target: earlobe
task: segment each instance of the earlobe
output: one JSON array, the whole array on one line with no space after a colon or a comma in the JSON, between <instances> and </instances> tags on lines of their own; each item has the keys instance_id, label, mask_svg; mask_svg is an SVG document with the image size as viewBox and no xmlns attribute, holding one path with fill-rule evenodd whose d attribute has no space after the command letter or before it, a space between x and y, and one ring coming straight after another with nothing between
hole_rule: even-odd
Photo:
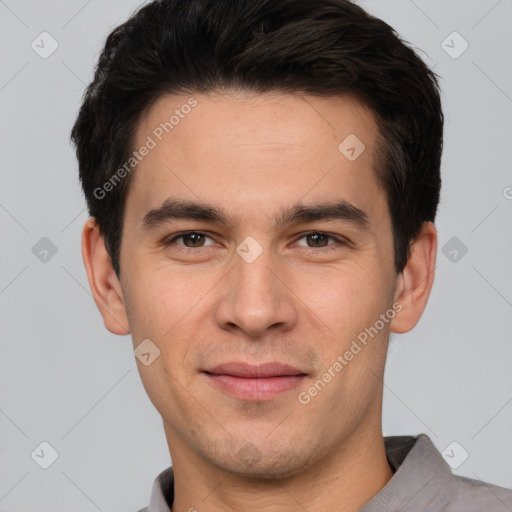
<instances>
[{"instance_id":1,"label":"earlobe","mask_svg":"<svg viewBox=\"0 0 512 512\"><path fill-rule=\"evenodd\" d=\"M410 254L406 265L398 280L395 297L395 302L401 304L401 309L391 322L391 331L397 333L404 333L410 331L418 322L426 306L433 284L437 250L437 232L433 222L425 222L420 234L411 245Z\"/></svg>"},{"instance_id":2,"label":"earlobe","mask_svg":"<svg viewBox=\"0 0 512 512\"><path fill-rule=\"evenodd\" d=\"M89 219L84 226L82 234L82 255L87 274L90 287L96 304L102 316L106 328L114 334L123 335L129 334L130 330L120 284L114 271L110 257L105 247L104 240L94 219Z\"/></svg>"}]
</instances>

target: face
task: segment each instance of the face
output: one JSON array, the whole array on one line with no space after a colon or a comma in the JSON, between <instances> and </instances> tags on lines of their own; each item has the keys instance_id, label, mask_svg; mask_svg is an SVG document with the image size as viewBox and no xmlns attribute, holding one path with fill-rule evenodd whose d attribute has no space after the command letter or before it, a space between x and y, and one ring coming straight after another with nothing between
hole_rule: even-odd
<instances>
[{"instance_id":1,"label":"face","mask_svg":"<svg viewBox=\"0 0 512 512\"><path fill-rule=\"evenodd\" d=\"M217 94L161 97L137 127L135 147L153 144L134 172L126 201L122 238L120 287L135 348L146 339L161 352L150 365L138 364L144 388L163 419L173 461L190 456L227 471L268 478L294 474L315 461L339 454L340 449L380 428L382 377L389 334L397 314L391 221L385 195L374 174L377 130L373 115L352 97L322 99L296 95ZM179 111L168 133L161 126Z\"/></svg>"}]
</instances>

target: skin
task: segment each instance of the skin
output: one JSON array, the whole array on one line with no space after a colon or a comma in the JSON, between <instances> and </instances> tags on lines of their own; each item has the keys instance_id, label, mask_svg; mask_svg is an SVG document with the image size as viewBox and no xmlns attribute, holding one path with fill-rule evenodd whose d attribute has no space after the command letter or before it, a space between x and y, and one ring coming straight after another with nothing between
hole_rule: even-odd
<instances>
[{"instance_id":1,"label":"skin","mask_svg":"<svg viewBox=\"0 0 512 512\"><path fill-rule=\"evenodd\" d=\"M412 329L422 315L433 283L437 243L436 227L428 221L412 246L408 264L400 275L394 272L391 221L385 194L373 171L378 132L372 112L350 96L324 98L287 94L253 95L228 91L193 96L199 103L140 163L134 173L127 198L122 236L120 280L115 274L94 219L87 221L83 233L83 255L91 288L108 330L121 335L131 333L134 346L149 338L161 352L149 367L137 362L143 385L161 415L175 473L174 512L201 511L357 511L385 485L393 475L385 455L381 423L384 367L390 332L403 333ZM231 360L256 364L273 361L290 364L308 375L298 387L271 399L256 401L236 398L214 387L202 370ZM368 231L343 218L275 224L276 215L298 203L306 205L345 200L368 214ZM227 224L175 218L144 229L143 218L170 198L217 206L225 213ZM308 390L349 348L360 332L374 323L397 302L401 309L308 404L299 403L298 394ZM134 146L138 149L157 126L190 98L186 95L161 97L137 126ZM355 161L348 160L337 147L349 134L356 134L367 148ZM262 247L262 254L249 264L235 250L250 235ZM199 230L205 237L173 239L181 232ZM239 456L248 446L256 456L251 462ZM308 232L328 233L326 237L307 237Z\"/></svg>"}]
</instances>

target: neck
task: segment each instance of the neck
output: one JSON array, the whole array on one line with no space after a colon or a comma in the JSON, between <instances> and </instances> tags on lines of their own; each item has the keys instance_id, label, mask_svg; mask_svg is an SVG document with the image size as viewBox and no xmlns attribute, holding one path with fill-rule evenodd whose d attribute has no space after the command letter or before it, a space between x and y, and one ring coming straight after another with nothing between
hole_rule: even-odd
<instances>
[{"instance_id":1,"label":"neck","mask_svg":"<svg viewBox=\"0 0 512 512\"><path fill-rule=\"evenodd\" d=\"M243 510L247 512L297 512L305 510L312 512L331 510L338 512L356 512L386 485L394 474L387 461L380 425L364 434L354 435L330 454L310 465L299 473L287 478L267 480L250 478L223 471L204 462L193 453L173 450L172 456L175 479L172 512L233 512ZM173 435L166 430L169 442Z\"/></svg>"}]
</instances>

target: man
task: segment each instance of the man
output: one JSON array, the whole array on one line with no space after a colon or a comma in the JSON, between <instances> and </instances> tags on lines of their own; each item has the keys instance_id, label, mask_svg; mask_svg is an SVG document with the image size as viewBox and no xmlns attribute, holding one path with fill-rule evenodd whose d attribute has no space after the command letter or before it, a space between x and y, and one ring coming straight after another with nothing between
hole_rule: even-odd
<instances>
[{"instance_id":1,"label":"man","mask_svg":"<svg viewBox=\"0 0 512 512\"><path fill-rule=\"evenodd\" d=\"M90 215L83 232L83 255L92 292L108 330L119 335L131 334L143 385L162 418L173 466L154 481L148 512L290 511L512 511L512 491L453 475L427 435L383 438L381 423L384 366L390 333L408 333L422 316L433 283L437 244L434 223L439 198L443 116L436 77L388 25L347 0L162 0L148 4L110 34L72 132Z\"/></svg>"}]
</instances>

